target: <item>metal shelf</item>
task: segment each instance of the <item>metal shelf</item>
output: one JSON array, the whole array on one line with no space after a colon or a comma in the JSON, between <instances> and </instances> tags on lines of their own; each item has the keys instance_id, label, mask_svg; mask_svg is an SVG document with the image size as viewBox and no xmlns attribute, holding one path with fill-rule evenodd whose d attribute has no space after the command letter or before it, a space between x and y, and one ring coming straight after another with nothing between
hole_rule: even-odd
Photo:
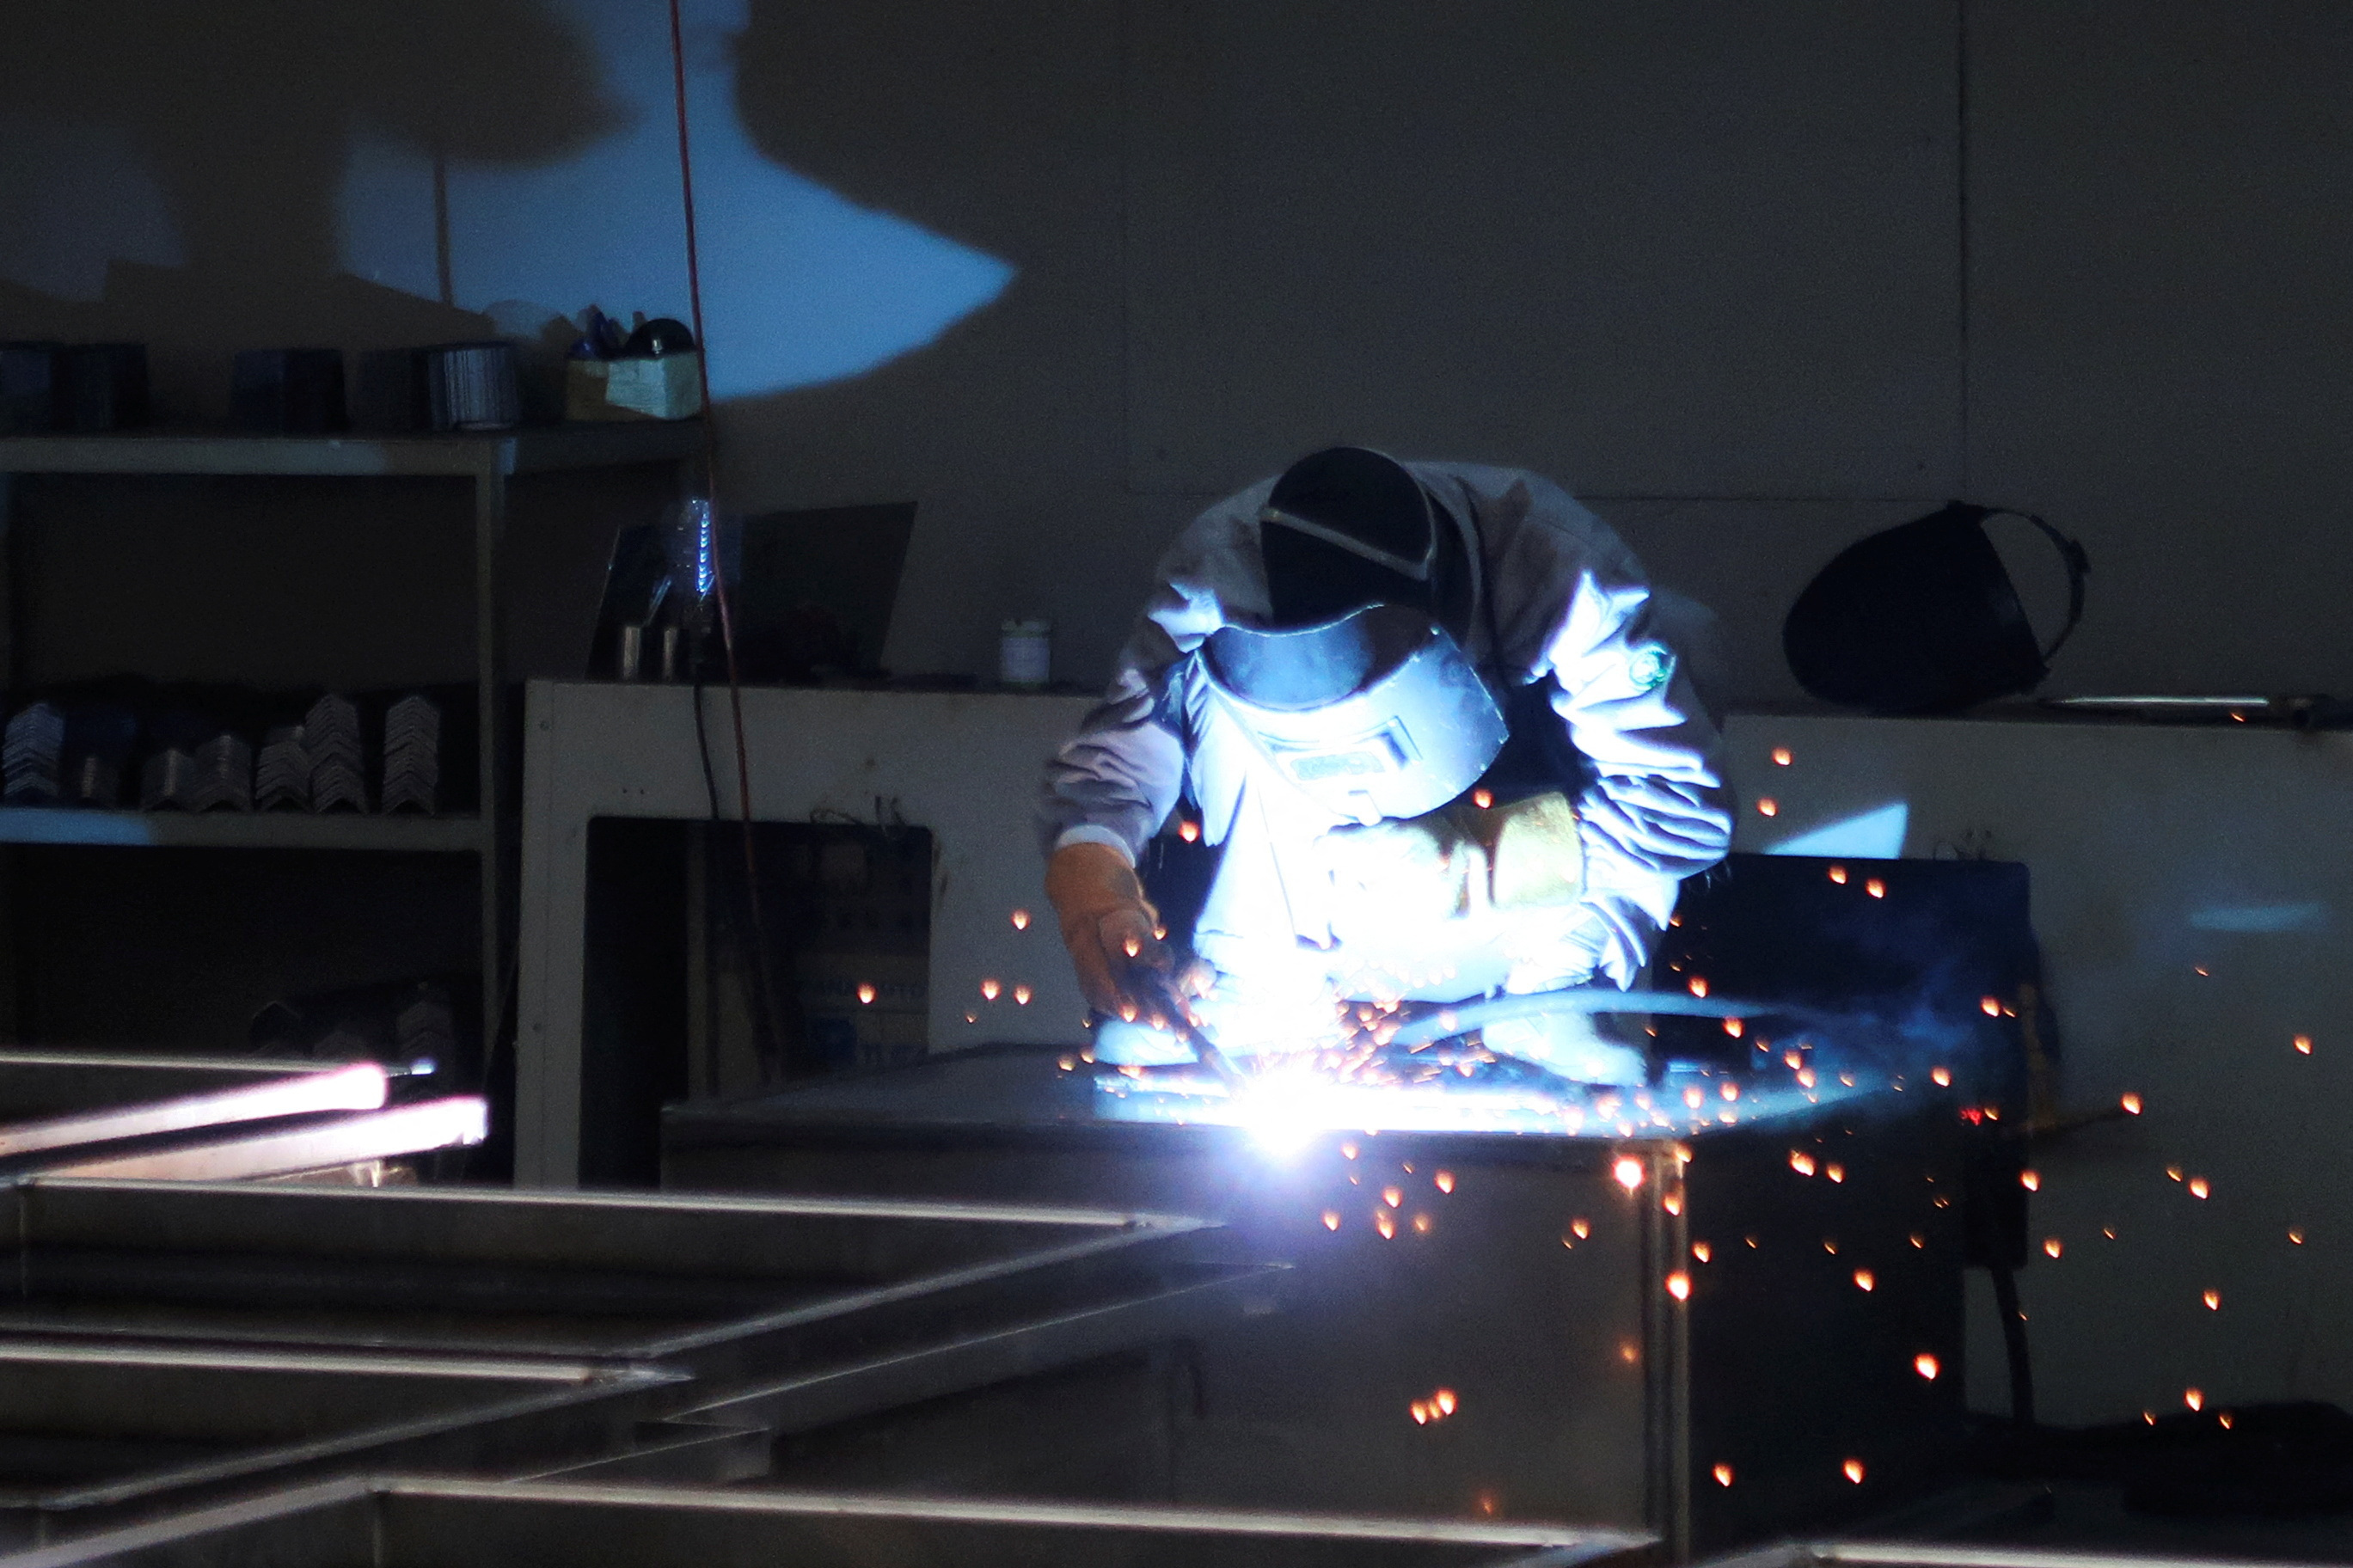
<instances>
[{"instance_id":1,"label":"metal shelf","mask_svg":"<svg viewBox=\"0 0 2353 1568\"><path fill-rule=\"evenodd\" d=\"M160 847L476 853L485 847L481 820L476 816L415 816L339 814L97 810L69 807L0 806L0 844Z\"/></svg>"},{"instance_id":2,"label":"metal shelf","mask_svg":"<svg viewBox=\"0 0 2353 1568\"><path fill-rule=\"evenodd\" d=\"M472 494L479 800L493 804L506 798L498 699L505 671L499 644L501 556L511 481L520 476L651 464L684 467L702 450L707 436L702 419L672 422L579 423L475 434L290 437L192 431L0 437L0 570L9 580L0 600L4 611L22 563L9 517L14 479L27 475L279 477L301 479L437 478L465 482ZM411 851L477 854L482 951L482 1013L488 1036L496 1037L507 991L503 934L512 889L504 885L513 826L496 817L402 818L245 814L176 815L0 807L0 844ZM16 624L0 615L0 682L20 669Z\"/></svg>"},{"instance_id":3,"label":"metal shelf","mask_svg":"<svg viewBox=\"0 0 2353 1568\"><path fill-rule=\"evenodd\" d=\"M151 432L0 437L0 473L322 477L424 476L463 478L499 476L684 459L696 452L702 439L701 420L670 422L572 424L488 433L399 436L290 437Z\"/></svg>"}]
</instances>

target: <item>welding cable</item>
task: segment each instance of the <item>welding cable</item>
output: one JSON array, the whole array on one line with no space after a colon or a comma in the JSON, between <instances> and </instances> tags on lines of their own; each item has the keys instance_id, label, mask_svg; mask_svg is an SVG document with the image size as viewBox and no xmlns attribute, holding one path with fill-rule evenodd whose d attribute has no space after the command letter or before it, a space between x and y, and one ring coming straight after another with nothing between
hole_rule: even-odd
<instances>
[{"instance_id":1,"label":"welding cable","mask_svg":"<svg viewBox=\"0 0 2353 1568\"><path fill-rule=\"evenodd\" d=\"M763 1058L781 1073L784 1064L784 1016L778 1005L760 891L742 689L725 572L717 568L712 573L733 732L745 889L753 931L753 965L769 1038ZM714 553L719 524L715 421L710 388L710 349L700 287L698 233L694 200L680 0L668 1L691 314L702 415L703 488L711 510ZM694 691L699 745L702 742L701 688ZM716 816L716 786L705 776L712 788Z\"/></svg>"}]
</instances>

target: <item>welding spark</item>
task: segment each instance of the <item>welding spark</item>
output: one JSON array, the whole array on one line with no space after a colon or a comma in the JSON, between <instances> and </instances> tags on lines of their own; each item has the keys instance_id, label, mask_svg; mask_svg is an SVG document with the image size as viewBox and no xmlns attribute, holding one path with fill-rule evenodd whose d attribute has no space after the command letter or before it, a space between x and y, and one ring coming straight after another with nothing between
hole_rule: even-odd
<instances>
[{"instance_id":1,"label":"welding spark","mask_svg":"<svg viewBox=\"0 0 2353 1568\"><path fill-rule=\"evenodd\" d=\"M1931 1077L1934 1083L1940 1087L1949 1087L1952 1082L1952 1073L1948 1067L1938 1066L1932 1068Z\"/></svg>"},{"instance_id":2,"label":"welding spark","mask_svg":"<svg viewBox=\"0 0 2353 1568\"><path fill-rule=\"evenodd\" d=\"M1998 997L1988 995L1980 999L1980 1009L1988 1016L1998 1017L2001 1015L2002 1005Z\"/></svg>"},{"instance_id":3,"label":"welding spark","mask_svg":"<svg viewBox=\"0 0 2353 1568\"><path fill-rule=\"evenodd\" d=\"M2219 1290L2209 1289L2202 1293L2203 1303L2209 1311L2219 1310L2221 1297Z\"/></svg>"},{"instance_id":4,"label":"welding spark","mask_svg":"<svg viewBox=\"0 0 2353 1568\"><path fill-rule=\"evenodd\" d=\"M1727 1017L1723 1022L1723 1027L1725 1034L1731 1037L1737 1038L1742 1037L1745 1027L1745 1021L1736 1017Z\"/></svg>"},{"instance_id":5,"label":"welding spark","mask_svg":"<svg viewBox=\"0 0 2353 1568\"><path fill-rule=\"evenodd\" d=\"M2305 1243L2305 1232L2299 1228L2291 1228L2288 1232L2288 1238L2292 1245L2300 1246Z\"/></svg>"},{"instance_id":6,"label":"welding spark","mask_svg":"<svg viewBox=\"0 0 2353 1568\"><path fill-rule=\"evenodd\" d=\"M1433 1185L1443 1194L1450 1194L1454 1190L1455 1179L1451 1171L1440 1170L1433 1175Z\"/></svg>"},{"instance_id":7,"label":"welding spark","mask_svg":"<svg viewBox=\"0 0 2353 1568\"><path fill-rule=\"evenodd\" d=\"M1823 1173L1829 1181L1834 1184L1842 1184L1846 1173L1843 1165L1833 1163L1823 1167Z\"/></svg>"},{"instance_id":8,"label":"welding spark","mask_svg":"<svg viewBox=\"0 0 2353 1568\"><path fill-rule=\"evenodd\" d=\"M1642 1184L1645 1174L1643 1163L1634 1157L1625 1156L1618 1159L1613 1164L1612 1173L1614 1179L1630 1193L1639 1188Z\"/></svg>"},{"instance_id":9,"label":"welding spark","mask_svg":"<svg viewBox=\"0 0 2353 1568\"><path fill-rule=\"evenodd\" d=\"M2042 1244L2042 1249L2049 1258L2057 1260L2063 1253L2063 1244L2060 1237L2046 1237Z\"/></svg>"},{"instance_id":10,"label":"welding spark","mask_svg":"<svg viewBox=\"0 0 2353 1568\"><path fill-rule=\"evenodd\" d=\"M2313 1038L2307 1035L2298 1035L2293 1037L2292 1045L2298 1053L2309 1056L2313 1051Z\"/></svg>"},{"instance_id":11,"label":"welding spark","mask_svg":"<svg viewBox=\"0 0 2353 1568\"><path fill-rule=\"evenodd\" d=\"M1760 816L1770 818L1778 815L1778 808L1777 801L1769 796L1756 801L1756 809Z\"/></svg>"},{"instance_id":12,"label":"welding spark","mask_svg":"<svg viewBox=\"0 0 2353 1568\"><path fill-rule=\"evenodd\" d=\"M1345 1159L1353 1161L1358 1158L1359 1151L1358 1146L1353 1142L1343 1142L1339 1147L1339 1151Z\"/></svg>"},{"instance_id":13,"label":"welding spark","mask_svg":"<svg viewBox=\"0 0 2353 1568\"><path fill-rule=\"evenodd\" d=\"M1322 1223L1328 1231L1337 1232L1341 1222L1341 1215L1335 1210L1324 1210L1321 1215Z\"/></svg>"},{"instance_id":14,"label":"welding spark","mask_svg":"<svg viewBox=\"0 0 2353 1568\"><path fill-rule=\"evenodd\" d=\"M1683 1194L1680 1188L1667 1190L1662 1196L1662 1208L1670 1215L1679 1215L1683 1212Z\"/></svg>"},{"instance_id":15,"label":"welding spark","mask_svg":"<svg viewBox=\"0 0 2353 1568\"><path fill-rule=\"evenodd\" d=\"M2031 1169L2021 1172L2019 1179L2021 1185L2029 1192L2040 1191L2040 1173Z\"/></svg>"},{"instance_id":16,"label":"welding spark","mask_svg":"<svg viewBox=\"0 0 2353 1568\"><path fill-rule=\"evenodd\" d=\"M1402 1200L1402 1190L1396 1186L1388 1186L1382 1189L1381 1197L1383 1203L1392 1209L1399 1207Z\"/></svg>"},{"instance_id":17,"label":"welding spark","mask_svg":"<svg viewBox=\"0 0 2353 1568\"><path fill-rule=\"evenodd\" d=\"M1859 1458L1849 1458L1843 1464L1842 1472L1849 1481L1855 1484L1862 1484L1865 1475L1865 1467Z\"/></svg>"},{"instance_id":18,"label":"welding spark","mask_svg":"<svg viewBox=\"0 0 2353 1568\"><path fill-rule=\"evenodd\" d=\"M2126 1093L2121 1097L2120 1106L2126 1114L2137 1116L2143 1113L2143 1099L2138 1093Z\"/></svg>"},{"instance_id":19,"label":"welding spark","mask_svg":"<svg viewBox=\"0 0 2353 1568\"><path fill-rule=\"evenodd\" d=\"M1179 837L1186 843L1193 843L1198 840L1200 834L1200 825L1188 819L1180 823Z\"/></svg>"},{"instance_id":20,"label":"welding spark","mask_svg":"<svg viewBox=\"0 0 2353 1568\"><path fill-rule=\"evenodd\" d=\"M1572 1219L1570 1228L1577 1239L1587 1239L1590 1233L1589 1222L1581 1216Z\"/></svg>"},{"instance_id":21,"label":"welding spark","mask_svg":"<svg viewBox=\"0 0 2353 1568\"><path fill-rule=\"evenodd\" d=\"M1789 766L1793 760L1792 753L1788 747L1776 747L1771 753L1772 761L1778 766Z\"/></svg>"},{"instance_id":22,"label":"welding spark","mask_svg":"<svg viewBox=\"0 0 2353 1568\"><path fill-rule=\"evenodd\" d=\"M2190 1177L2188 1183L2188 1189L2192 1196L2200 1200L2208 1198L2211 1190L2207 1180L2201 1176Z\"/></svg>"},{"instance_id":23,"label":"welding spark","mask_svg":"<svg viewBox=\"0 0 2353 1568\"><path fill-rule=\"evenodd\" d=\"M1728 1488L1734 1483L1735 1472L1732 1466L1719 1463L1713 1468L1712 1475L1719 1486Z\"/></svg>"},{"instance_id":24,"label":"welding spark","mask_svg":"<svg viewBox=\"0 0 2353 1568\"><path fill-rule=\"evenodd\" d=\"M1810 1177L1815 1173L1817 1167L1814 1157L1801 1151L1792 1150L1788 1161L1791 1169L1800 1174Z\"/></svg>"},{"instance_id":25,"label":"welding spark","mask_svg":"<svg viewBox=\"0 0 2353 1568\"><path fill-rule=\"evenodd\" d=\"M2218 1423L2225 1430L2231 1429L2233 1425L2233 1416L2229 1411L2218 1414Z\"/></svg>"},{"instance_id":26,"label":"welding spark","mask_svg":"<svg viewBox=\"0 0 2353 1568\"><path fill-rule=\"evenodd\" d=\"M1431 1402L1440 1416L1452 1415L1458 1407L1458 1397L1451 1389L1441 1388L1436 1391Z\"/></svg>"},{"instance_id":27,"label":"welding spark","mask_svg":"<svg viewBox=\"0 0 2353 1568\"><path fill-rule=\"evenodd\" d=\"M1026 930L1031 919L1028 910L1017 908L1010 912L1010 921L1016 931Z\"/></svg>"},{"instance_id":28,"label":"welding spark","mask_svg":"<svg viewBox=\"0 0 2353 1568\"><path fill-rule=\"evenodd\" d=\"M1848 880L1848 873L1843 866L1833 865L1828 868L1828 878L1835 885L1845 885Z\"/></svg>"},{"instance_id":29,"label":"welding spark","mask_svg":"<svg viewBox=\"0 0 2353 1568\"><path fill-rule=\"evenodd\" d=\"M876 1000L877 993L876 987L871 984L861 984L857 988L857 995L860 1005L871 1005Z\"/></svg>"},{"instance_id":30,"label":"welding spark","mask_svg":"<svg viewBox=\"0 0 2353 1568\"><path fill-rule=\"evenodd\" d=\"M1708 983L1704 977L1694 976L1688 981L1688 989L1694 997L1704 998L1709 994Z\"/></svg>"},{"instance_id":31,"label":"welding spark","mask_svg":"<svg viewBox=\"0 0 2353 1568\"><path fill-rule=\"evenodd\" d=\"M2168 1165L2165 1169L2168 1179L2178 1183L2183 1180L2182 1167L2177 1165Z\"/></svg>"},{"instance_id":32,"label":"welding spark","mask_svg":"<svg viewBox=\"0 0 2353 1568\"><path fill-rule=\"evenodd\" d=\"M1876 879L1866 879L1865 888L1866 894L1873 899L1883 899L1885 895L1885 886L1883 880Z\"/></svg>"},{"instance_id":33,"label":"welding spark","mask_svg":"<svg viewBox=\"0 0 2353 1568\"><path fill-rule=\"evenodd\" d=\"M1693 1243L1691 1249L1694 1260L1704 1264L1711 1260L1712 1249L1709 1243L1704 1240Z\"/></svg>"},{"instance_id":34,"label":"welding spark","mask_svg":"<svg viewBox=\"0 0 2353 1568\"><path fill-rule=\"evenodd\" d=\"M2188 1408L2194 1412L2202 1409L2203 1399L2202 1391L2193 1387L2184 1390L2184 1402Z\"/></svg>"},{"instance_id":35,"label":"welding spark","mask_svg":"<svg viewBox=\"0 0 2353 1568\"><path fill-rule=\"evenodd\" d=\"M1412 1227L1417 1234L1429 1235L1432 1227L1431 1217L1426 1213L1417 1213L1412 1218Z\"/></svg>"},{"instance_id":36,"label":"welding spark","mask_svg":"<svg viewBox=\"0 0 2353 1568\"><path fill-rule=\"evenodd\" d=\"M1667 1292L1678 1301L1687 1300L1691 1292L1691 1280L1687 1272L1678 1270L1667 1275L1664 1283Z\"/></svg>"},{"instance_id":37,"label":"welding spark","mask_svg":"<svg viewBox=\"0 0 2353 1568\"><path fill-rule=\"evenodd\" d=\"M1479 809L1487 809L1493 805L1493 796L1490 791L1482 788L1474 791L1472 796L1474 806Z\"/></svg>"},{"instance_id":38,"label":"welding spark","mask_svg":"<svg viewBox=\"0 0 2353 1568\"><path fill-rule=\"evenodd\" d=\"M1925 1249L1926 1244L1926 1237L1921 1233L1915 1232L1909 1235L1908 1239L1911 1245L1916 1249Z\"/></svg>"},{"instance_id":39,"label":"welding spark","mask_svg":"<svg viewBox=\"0 0 2353 1568\"><path fill-rule=\"evenodd\" d=\"M1695 1086L1685 1088L1683 1097L1683 1101L1688 1108L1697 1110L1704 1101L1704 1090Z\"/></svg>"},{"instance_id":40,"label":"welding spark","mask_svg":"<svg viewBox=\"0 0 2353 1568\"><path fill-rule=\"evenodd\" d=\"M1857 1288L1867 1293L1872 1292L1875 1288L1875 1277L1873 1272L1867 1269L1856 1269L1852 1277L1853 1282Z\"/></svg>"},{"instance_id":41,"label":"welding spark","mask_svg":"<svg viewBox=\"0 0 2353 1568\"><path fill-rule=\"evenodd\" d=\"M1915 1358L1913 1365L1917 1374L1925 1380L1934 1381L1939 1373L1940 1363L1935 1355L1923 1352Z\"/></svg>"},{"instance_id":42,"label":"welding spark","mask_svg":"<svg viewBox=\"0 0 2353 1568\"><path fill-rule=\"evenodd\" d=\"M1032 987L1025 984L1014 986L1014 998L1018 1005L1028 1005L1033 998Z\"/></svg>"},{"instance_id":43,"label":"welding spark","mask_svg":"<svg viewBox=\"0 0 2353 1568\"><path fill-rule=\"evenodd\" d=\"M1396 1233L1395 1222L1387 1211L1376 1210L1374 1216L1376 1227L1383 1239L1393 1238Z\"/></svg>"}]
</instances>

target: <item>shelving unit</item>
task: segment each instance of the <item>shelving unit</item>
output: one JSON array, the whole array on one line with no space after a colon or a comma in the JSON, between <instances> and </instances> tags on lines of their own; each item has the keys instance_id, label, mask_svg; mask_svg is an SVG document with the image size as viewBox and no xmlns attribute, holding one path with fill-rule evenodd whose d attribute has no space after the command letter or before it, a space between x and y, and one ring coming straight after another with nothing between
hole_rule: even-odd
<instances>
[{"instance_id":1,"label":"shelving unit","mask_svg":"<svg viewBox=\"0 0 2353 1568\"><path fill-rule=\"evenodd\" d=\"M653 464L684 467L702 448L701 422L557 426L495 433L287 437L195 432L0 437L0 560L12 584L21 568L18 532L10 523L14 480L22 476L221 477L317 479L440 478L470 483L473 500L474 622L480 810L474 815L433 817L256 813L173 814L0 806L0 844L19 845L472 854L478 858L482 934L482 1014L486 1048L500 1028L505 988L506 868L515 837L502 793L512 760L501 744L501 547L506 528L509 480L532 474ZM18 617L12 613L0 648L11 683L20 667Z\"/></svg>"}]
</instances>

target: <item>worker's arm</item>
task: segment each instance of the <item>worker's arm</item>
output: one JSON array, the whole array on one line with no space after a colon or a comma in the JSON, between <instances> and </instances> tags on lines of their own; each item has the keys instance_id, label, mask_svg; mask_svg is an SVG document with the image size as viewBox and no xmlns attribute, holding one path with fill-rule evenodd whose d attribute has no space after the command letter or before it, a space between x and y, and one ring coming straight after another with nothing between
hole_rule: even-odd
<instances>
[{"instance_id":1,"label":"worker's arm","mask_svg":"<svg viewBox=\"0 0 2353 1568\"><path fill-rule=\"evenodd\" d=\"M1574 982L1578 963L1589 962L1589 976L1628 984L1641 966L1672 912L1681 879L1720 862L1730 842L1731 816L1717 763L1718 736L1692 687L1680 654L1651 626L1650 590L1635 557L1583 507L1546 481L1525 476L1482 510L1499 639L1505 660L1555 677L1561 689L1553 705L1573 741L1598 775L1577 800L1585 885L1577 915L1563 933L1560 973L1547 978L1530 968L1518 990Z\"/></svg>"},{"instance_id":2,"label":"worker's arm","mask_svg":"<svg viewBox=\"0 0 2353 1568\"><path fill-rule=\"evenodd\" d=\"M1187 722L1177 676L1189 654L1235 613L1264 615L1265 588L1256 552L1255 521L1267 487L1261 486L1219 504L1195 521L1160 563L1155 588L1122 654L1107 694L1048 763L1037 810L1041 846L1049 858L1048 886L1088 999L1105 1013L1117 1013L1137 1001L1122 978L1139 961L1166 969L1169 958L1155 941L1144 942L1140 953L1127 951L1139 926L1148 934L1156 921L1133 872L1145 843L1169 816L1181 793L1187 757Z\"/></svg>"}]
</instances>

